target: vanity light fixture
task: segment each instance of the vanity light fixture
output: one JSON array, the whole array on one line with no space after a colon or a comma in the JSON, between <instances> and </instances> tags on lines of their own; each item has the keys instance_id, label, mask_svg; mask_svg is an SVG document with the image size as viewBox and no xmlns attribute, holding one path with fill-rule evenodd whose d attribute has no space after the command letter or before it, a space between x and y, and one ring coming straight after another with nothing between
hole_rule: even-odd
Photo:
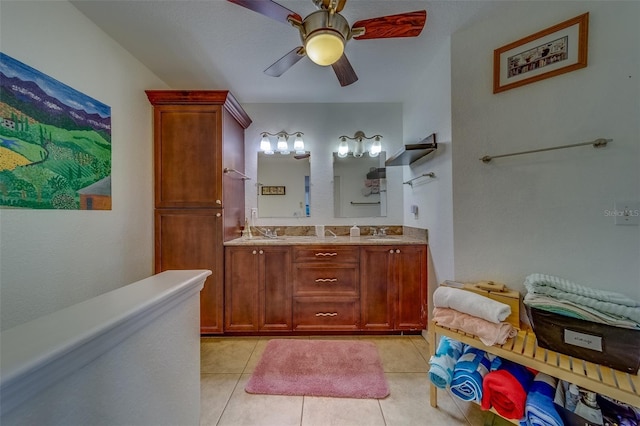
<instances>
[{"instance_id":1,"label":"vanity light fixture","mask_svg":"<svg viewBox=\"0 0 640 426\"><path fill-rule=\"evenodd\" d=\"M350 137L345 135L339 137L340 142L337 151L338 157L344 158L351 152L354 157L358 158L363 156L365 152L365 140L373 140L373 141L368 151L370 157L377 157L382 150L381 143L382 135L376 135L367 137L363 131L357 131L354 135L354 137ZM355 141L353 151L349 151L349 144L348 140L352 140Z\"/></svg>"},{"instance_id":2,"label":"vanity light fixture","mask_svg":"<svg viewBox=\"0 0 640 426\"><path fill-rule=\"evenodd\" d=\"M261 132L262 138L260 144L260 151L261 151L268 155L278 152L283 155L288 155L290 152L288 142L288 138L295 135L293 146L293 149L297 155L305 152L304 142L302 137L303 133L299 132L288 133L283 131L277 133ZM277 137L276 151L273 150L269 136Z\"/></svg>"}]
</instances>

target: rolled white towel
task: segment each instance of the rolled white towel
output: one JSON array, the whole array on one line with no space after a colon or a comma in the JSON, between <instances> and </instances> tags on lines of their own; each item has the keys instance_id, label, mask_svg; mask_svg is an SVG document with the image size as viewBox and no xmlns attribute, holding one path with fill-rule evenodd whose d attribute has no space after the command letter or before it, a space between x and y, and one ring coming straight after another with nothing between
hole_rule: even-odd
<instances>
[{"instance_id":1,"label":"rolled white towel","mask_svg":"<svg viewBox=\"0 0 640 426\"><path fill-rule=\"evenodd\" d=\"M434 307L453 309L494 323L499 323L504 321L511 313L511 309L509 305L502 303L469 291L444 286L440 286L435 291L433 297Z\"/></svg>"}]
</instances>

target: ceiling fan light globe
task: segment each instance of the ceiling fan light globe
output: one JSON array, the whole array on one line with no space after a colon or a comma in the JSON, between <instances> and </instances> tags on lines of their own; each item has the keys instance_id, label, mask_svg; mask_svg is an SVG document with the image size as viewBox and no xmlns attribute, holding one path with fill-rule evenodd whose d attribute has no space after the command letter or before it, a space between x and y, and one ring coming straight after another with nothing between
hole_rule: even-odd
<instances>
[{"instance_id":1,"label":"ceiling fan light globe","mask_svg":"<svg viewBox=\"0 0 640 426\"><path fill-rule=\"evenodd\" d=\"M315 63L322 66L328 66L334 63L340 59L344 52L344 39L336 32L328 30L330 31L319 31L306 38L305 45L305 50L308 57Z\"/></svg>"}]
</instances>

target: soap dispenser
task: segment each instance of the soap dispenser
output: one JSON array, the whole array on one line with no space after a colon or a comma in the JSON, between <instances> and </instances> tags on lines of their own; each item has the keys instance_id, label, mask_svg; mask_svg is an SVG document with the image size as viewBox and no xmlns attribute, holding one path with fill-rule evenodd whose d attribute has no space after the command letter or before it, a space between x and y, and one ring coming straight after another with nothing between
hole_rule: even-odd
<instances>
[{"instance_id":1,"label":"soap dispenser","mask_svg":"<svg viewBox=\"0 0 640 426\"><path fill-rule=\"evenodd\" d=\"M360 237L360 230L355 224L354 226L350 228L350 237Z\"/></svg>"}]
</instances>

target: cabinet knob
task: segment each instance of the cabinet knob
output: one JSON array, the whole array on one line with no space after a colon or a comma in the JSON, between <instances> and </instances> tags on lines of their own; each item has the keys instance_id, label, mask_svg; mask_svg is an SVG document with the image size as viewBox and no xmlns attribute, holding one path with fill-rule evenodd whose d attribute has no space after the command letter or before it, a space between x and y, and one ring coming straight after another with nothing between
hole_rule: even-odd
<instances>
[{"instance_id":1,"label":"cabinet knob","mask_svg":"<svg viewBox=\"0 0 640 426\"><path fill-rule=\"evenodd\" d=\"M396 249L395 253L400 253L400 249Z\"/></svg>"},{"instance_id":2,"label":"cabinet knob","mask_svg":"<svg viewBox=\"0 0 640 426\"><path fill-rule=\"evenodd\" d=\"M254 250L253 249L252 254L256 255L254 254L257 254L257 252L258 251Z\"/></svg>"},{"instance_id":3,"label":"cabinet knob","mask_svg":"<svg viewBox=\"0 0 640 426\"><path fill-rule=\"evenodd\" d=\"M389 252L391 254L395 253L394 252L393 249L390 249Z\"/></svg>"},{"instance_id":4,"label":"cabinet knob","mask_svg":"<svg viewBox=\"0 0 640 426\"><path fill-rule=\"evenodd\" d=\"M263 250L259 250L259 254L264 254L264 251Z\"/></svg>"},{"instance_id":5,"label":"cabinet knob","mask_svg":"<svg viewBox=\"0 0 640 426\"><path fill-rule=\"evenodd\" d=\"M220 213L216 213L216 217L220 217L223 215Z\"/></svg>"},{"instance_id":6,"label":"cabinet knob","mask_svg":"<svg viewBox=\"0 0 640 426\"><path fill-rule=\"evenodd\" d=\"M219 199L218 198L215 202L216 204L221 205L222 203L223 202Z\"/></svg>"}]
</instances>

